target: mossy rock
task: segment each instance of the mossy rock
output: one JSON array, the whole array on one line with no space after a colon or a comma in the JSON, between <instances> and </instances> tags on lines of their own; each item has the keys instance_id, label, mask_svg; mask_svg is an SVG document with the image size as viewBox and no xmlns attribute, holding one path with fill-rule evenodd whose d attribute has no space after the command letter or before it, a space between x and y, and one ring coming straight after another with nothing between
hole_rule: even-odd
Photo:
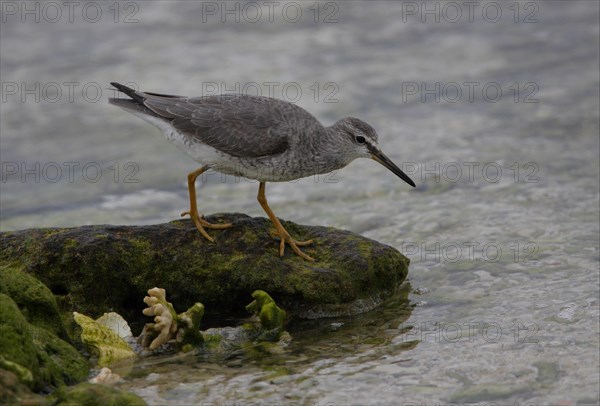
<instances>
[{"instance_id":1,"label":"mossy rock","mask_svg":"<svg viewBox=\"0 0 600 406\"><path fill-rule=\"evenodd\" d=\"M316 226L301 226L284 220L283 224L293 237L299 240L314 239L314 244L303 249L315 262L306 261L295 255L288 246L283 257L279 257L279 245L274 236L272 223L266 218L252 218L242 214L220 214L206 217L208 221L215 223L232 222L234 227L223 230L208 230L217 243L209 242L199 234L190 220L180 220L164 224L144 226L117 226L103 225L72 228L33 229L0 233L0 264L18 264L49 287L56 297L63 311L76 311L96 317L107 311L116 311L132 324L138 326L147 321L141 312L144 306L142 300L149 288L159 286L168 290L170 299L180 309L188 308L199 300L206 306L207 314L216 312L224 316L234 312L241 314L249 296L257 289L269 292L273 299L293 317L312 318L358 314L373 309L393 292L407 275L409 260L395 249L348 231Z\"/></svg>"},{"instance_id":2,"label":"mossy rock","mask_svg":"<svg viewBox=\"0 0 600 406\"><path fill-rule=\"evenodd\" d=\"M32 276L22 271L23 266L16 264L14 265L4 264L0 266L0 293L4 293L13 299L29 323L37 327L45 329L63 339L68 339L65 328L63 324L57 303L55 298L51 291L42 283Z\"/></svg>"},{"instance_id":3,"label":"mossy rock","mask_svg":"<svg viewBox=\"0 0 600 406\"><path fill-rule=\"evenodd\" d=\"M257 290L251 295L255 300L246 306L246 310L258 317L260 321L262 329L267 330L283 330L285 317L286 315L285 311L278 307L274 300L265 292L261 290Z\"/></svg>"},{"instance_id":4,"label":"mossy rock","mask_svg":"<svg viewBox=\"0 0 600 406\"><path fill-rule=\"evenodd\" d=\"M100 384L83 383L70 387L63 387L56 391L52 396L57 406L64 405L108 406L145 406L146 402L138 396L132 393L127 392L108 386Z\"/></svg>"},{"instance_id":5,"label":"mossy rock","mask_svg":"<svg viewBox=\"0 0 600 406\"><path fill-rule=\"evenodd\" d=\"M28 385L35 391L46 391L62 385L76 383L86 378L89 368L87 362L72 346L44 328L31 325L11 298L4 294L0 294L0 355L2 359L2 368L10 370L20 376L21 380Z\"/></svg>"}]
</instances>

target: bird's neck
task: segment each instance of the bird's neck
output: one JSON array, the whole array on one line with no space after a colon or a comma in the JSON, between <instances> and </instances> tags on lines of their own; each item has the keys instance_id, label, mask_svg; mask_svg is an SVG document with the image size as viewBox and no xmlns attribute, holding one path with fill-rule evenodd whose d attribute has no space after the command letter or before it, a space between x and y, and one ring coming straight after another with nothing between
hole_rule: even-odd
<instances>
[{"instance_id":1,"label":"bird's neck","mask_svg":"<svg viewBox=\"0 0 600 406\"><path fill-rule=\"evenodd\" d=\"M313 135L304 140L309 143L307 150L311 150L311 156L320 162L320 165L326 167L328 171L341 168L345 166L349 163L344 159L346 155L342 153L344 146L340 137L339 130L335 125L327 127L322 127L314 130Z\"/></svg>"}]
</instances>

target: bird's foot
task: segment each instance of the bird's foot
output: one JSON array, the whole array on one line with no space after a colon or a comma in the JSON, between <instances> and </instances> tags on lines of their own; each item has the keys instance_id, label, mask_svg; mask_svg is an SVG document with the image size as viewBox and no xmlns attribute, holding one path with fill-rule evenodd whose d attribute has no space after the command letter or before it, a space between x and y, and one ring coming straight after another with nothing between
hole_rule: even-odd
<instances>
[{"instance_id":1,"label":"bird's foot","mask_svg":"<svg viewBox=\"0 0 600 406\"><path fill-rule=\"evenodd\" d=\"M225 229L233 226L231 223L214 224L204 220L203 215L198 214L196 211L186 211L180 214L183 217L189 215L194 222L199 232L207 239L211 242L214 242L214 238L213 238L206 232L205 228L214 229Z\"/></svg>"},{"instance_id":2,"label":"bird's foot","mask_svg":"<svg viewBox=\"0 0 600 406\"><path fill-rule=\"evenodd\" d=\"M280 239L280 251L279 249L280 256L284 256L285 246L286 242L297 255L306 260L311 261L315 261L315 259L306 254L300 250L299 246L307 246L313 243L313 240L302 241L298 241L294 239L286 232L279 235Z\"/></svg>"}]
</instances>

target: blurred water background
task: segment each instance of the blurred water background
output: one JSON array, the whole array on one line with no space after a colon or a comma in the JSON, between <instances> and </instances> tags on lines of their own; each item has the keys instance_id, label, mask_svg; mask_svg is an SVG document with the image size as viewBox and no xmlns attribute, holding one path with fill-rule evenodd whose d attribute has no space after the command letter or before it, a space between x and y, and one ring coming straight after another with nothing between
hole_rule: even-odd
<instances>
[{"instance_id":1,"label":"blurred water background","mask_svg":"<svg viewBox=\"0 0 600 406\"><path fill-rule=\"evenodd\" d=\"M331 175L268 185L267 195L275 212L285 220L352 230L400 249L410 257L410 305L397 300L360 318L326 321L309 337L299 332L289 352L256 360L163 359L142 365L120 385L136 392L152 404L251 401L290 403L382 404L495 401L499 404L572 405L599 403L599 3L591 1L447 2L342 1L332 2L117 2L81 1L68 6L60 2L3 1L0 31L0 69L2 86L0 229L95 224L147 224L171 221L188 208L186 174L199 165L166 142L156 128L106 103L114 94L108 82L117 81L150 91L194 96L235 91L272 96L300 104L327 125L344 116L357 116L377 128L383 150L418 183L414 190L373 161L361 160ZM199 208L204 212L242 212L255 216L265 215L256 201L257 183L211 174L199 185Z\"/></svg>"}]
</instances>

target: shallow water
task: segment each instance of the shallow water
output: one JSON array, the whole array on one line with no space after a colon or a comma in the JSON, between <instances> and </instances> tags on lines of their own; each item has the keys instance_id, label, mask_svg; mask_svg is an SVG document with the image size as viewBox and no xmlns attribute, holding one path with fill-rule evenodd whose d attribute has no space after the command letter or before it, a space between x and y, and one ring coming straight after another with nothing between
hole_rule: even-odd
<instances>
[{"instance_id":1,"label":"shallow water","mask_svg":"<svg viewBox=\"0 0 600 406\"><path fill-rule=\"evenodd\" d=\"M599 400L599 251L599 155L598 2L481 2L470 22L467 8L456 23L451 9L438 3L440 22L431 13L421 22L422 2L320 2L317 24L314 3L303 3L303 15L296 23L276 13L271 24L265 6L262 21L250 22L253 15L240 15L240 22L207 14L207 2L121 2L117 24L108 8L96 24L77 14L53 23L42 15L39 24L5 12L0 34L2 86L1 121L1 229L106 223L145 224L173 220L187 207L186 173L198 166L165 141L153 127L107 104L109 81L128 82L156 92L197 95L217 89L243 89L254 95L256 82L263 93L294 101L294 89L303 91L299 103L328 125L347 114L362 118L378 129L382 149L411 175L419 187L412 189L373 161L357 161L335 174L267 186L267 194L275 212L285 220L346 228L398 248L411 258L409 304L399 300L357 319L327 320L305 334L292 330L293 342L282 354L227 359L163 358L141 364L122 385L142 395L150 404L245 401L290 403L381 404L496 402L500 404L597 404ZM256 199L257 183L210 175L199 191L200 207L206 213L237 211L263 216ZM137 22L122 22L132 11ZM501 9L502 17L493 23L496 8Z\"/></svg>"}]
</instances>

